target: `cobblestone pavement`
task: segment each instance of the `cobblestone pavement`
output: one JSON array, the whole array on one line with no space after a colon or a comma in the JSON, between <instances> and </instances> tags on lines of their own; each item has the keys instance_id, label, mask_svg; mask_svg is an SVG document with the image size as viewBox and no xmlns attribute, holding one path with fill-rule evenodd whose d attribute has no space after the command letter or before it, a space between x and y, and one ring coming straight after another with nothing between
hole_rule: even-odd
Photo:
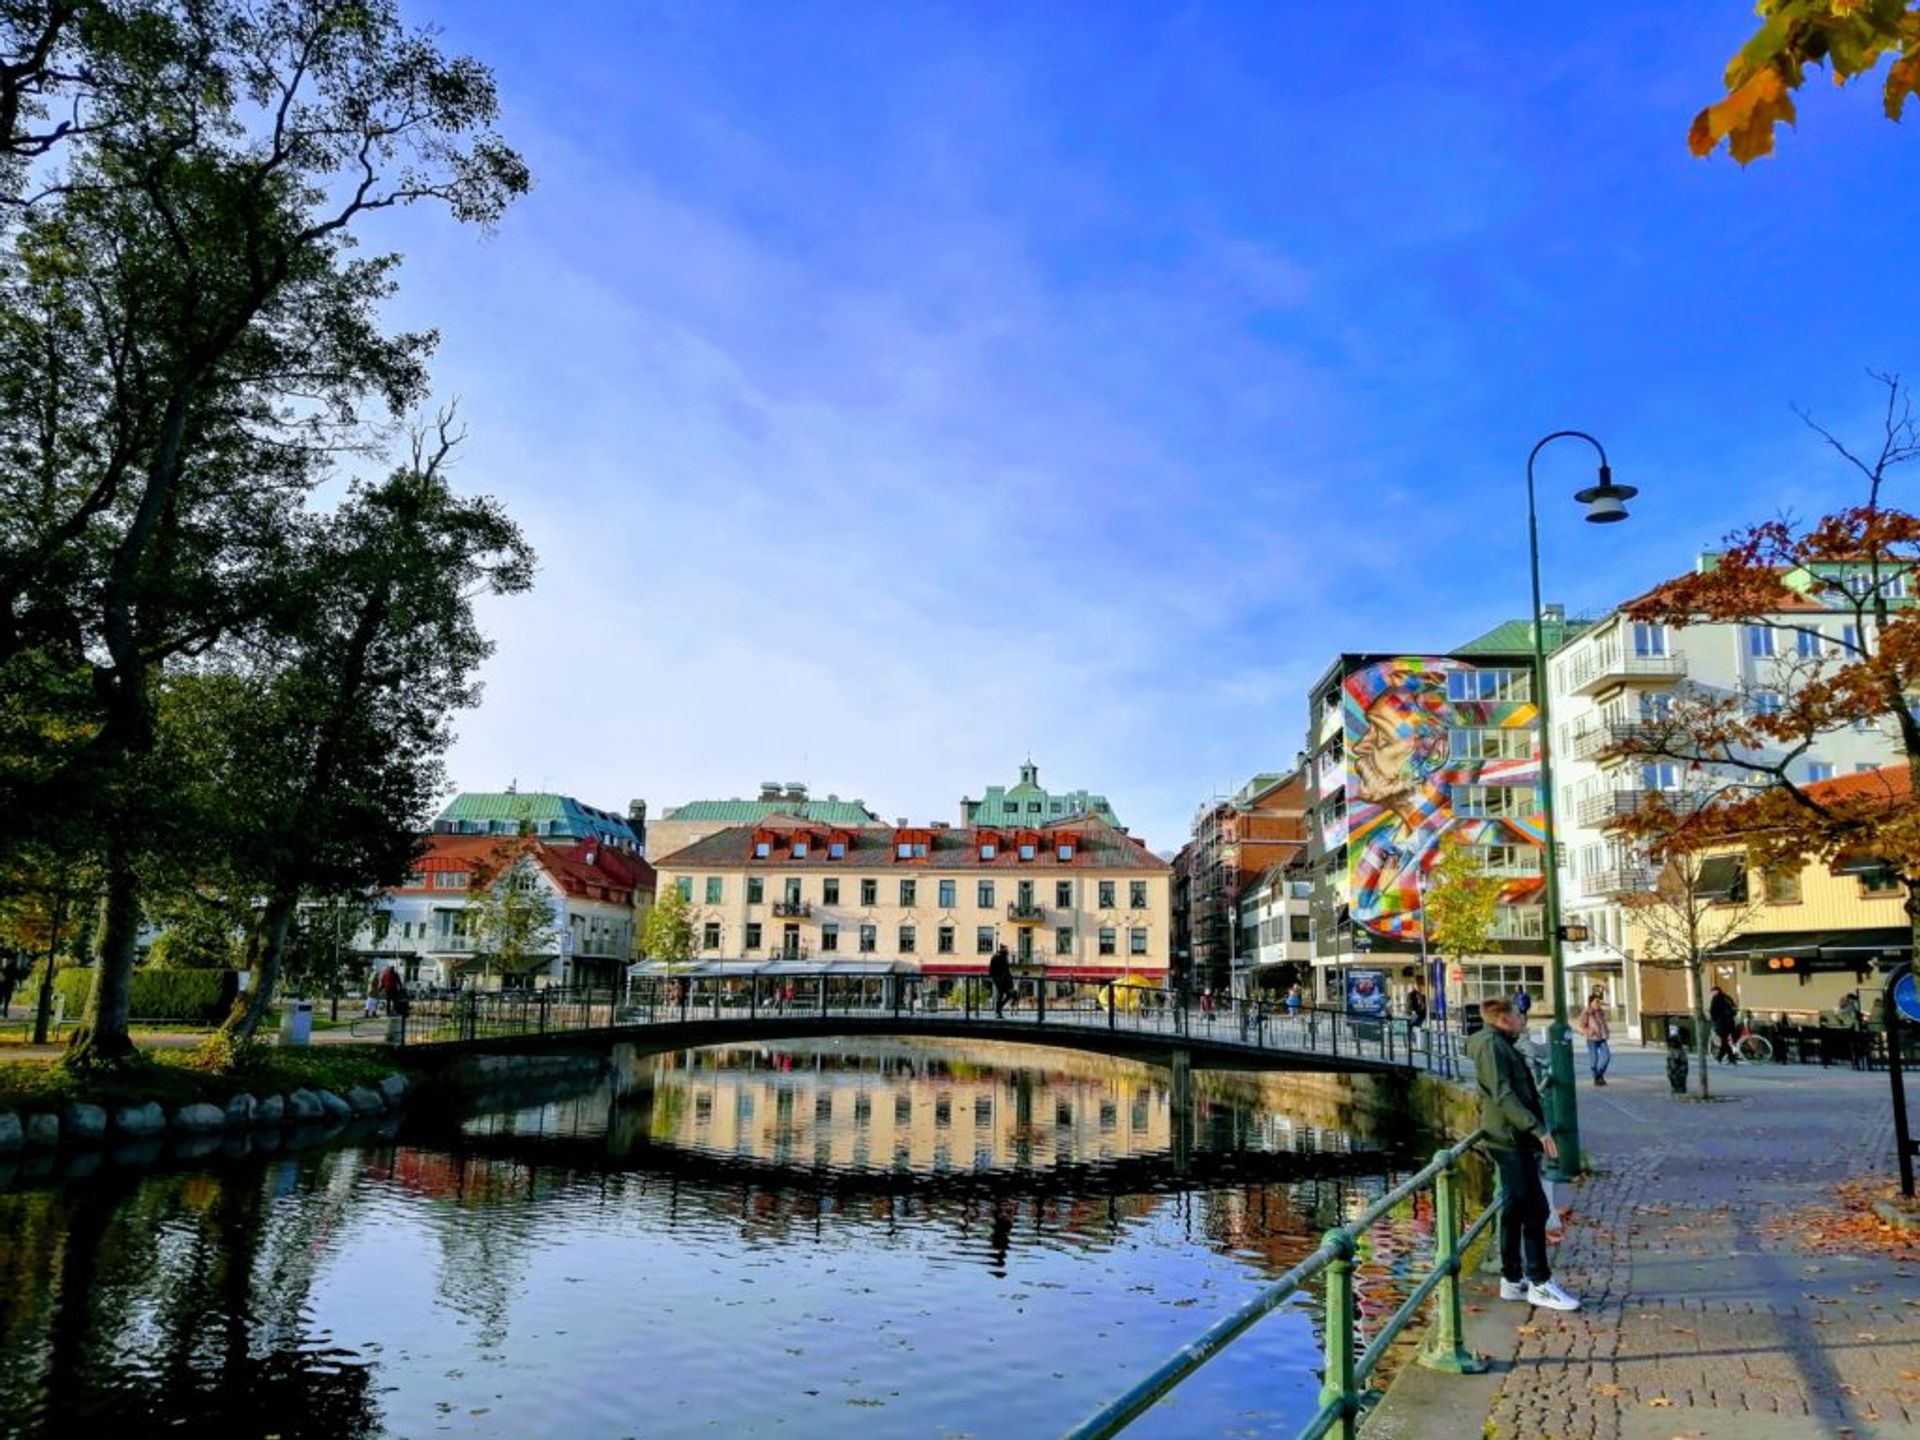
<instances>
[{"instance_id":1,"label":"cobblestone pavement","mask_svg":"<svg viewBox=\"0 0 1920 1440\"><path fill-rule=\"evenodd\" d=\"M1500 1357L1496 1336L1513 1316L1512 1363L1501 1370L1485 1434L1507 1440L1716 1440L1725 1437L1920 1437L1920 1243L1903 1260L1869 1247L1839 1223L1850 1211L1836 1203L1834 1187L1850 1179L1888 1176L1893 1148L1886 1074L1776 1066L1713 1067L1714 1103L1680 1102L1669 1095L1654 1052L1626 1053L1603 1090L1580 1086L1582 1129L1595 1174L1572 1189L1573 1217L1555 1257L1556 1277L1585 1300L1585 1309L1571 1316L1501 1304L1487 1276L1474 1285L1476 1343Z\"/></svg>"}]
</instances>

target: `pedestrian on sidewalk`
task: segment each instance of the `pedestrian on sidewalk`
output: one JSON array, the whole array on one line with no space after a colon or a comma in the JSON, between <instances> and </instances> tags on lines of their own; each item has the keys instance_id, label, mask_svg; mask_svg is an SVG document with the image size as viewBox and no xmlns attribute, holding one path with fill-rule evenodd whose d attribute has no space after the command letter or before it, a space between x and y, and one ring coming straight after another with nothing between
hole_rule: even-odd
<instances>
[{"instance_id":1,"label":"pedestrian on sidewalk","mask_svg":"<svg viewBox=\"0 0 1920 1440\"><path fill-rule=\"evenodd\" d=\"M1003 944L993 952L989 962L989 979L993 993L994 1011L996 1018L1002 1018L1006 1004L1013 994L1014 984L1009 952Z\"/></svg>"},{"instance_id":2,"label":"pedestrian on sidewalk","mask_svg":"<svg viewBox=\"0 0 1920 1440\"><path fill-rule=\"evenodd\" d=\"M1714 985L1708 1007L1708 1017L1716 1039L1715 1057L1726 1063L1737 1064L1739 1059L1733 1043L1737 1017L1737 1006L1719 985Z\"/></svg>"},{"instance_id":3,"label":"pedestrian on sidewalk","mask_svg":"<svg viewBox=\"0 0 1920 1440\"><path fill-rule=\"evenodd\" d=\"M1588 1058L1594 1085L1606 1086L1606 1073L1610 1066L1610 1025L1601 991L1595 990L1590 994L1587 1005L1576 1022L1576 1027L1586 1042Z\"/></svg>"},{"instance_id":4,"label":"pedestrian on sidewalk","mask_svg":"<svg viewBox=\"0 0 1920 1440\"><path fill-rule=\"evenodd\" d=\"M1481 1004L1484 1027L1466 1041L1466 1051L1473 1061L1480 1104L1480 1126L1487 1134L1486 1146L1498 1170L1502 1189L1500 1227L1502 1267L1501 1298L1559 1311L1578 1311L1581 1302L1554 1282L1547 1256L1546 1235L1549 1205L1540 1174L1540 1157L1557 1158L1557 1144L1547 1129L1539 1093L1530 1065L1515 1045L1526 1021L1510 1002L1494 998Z\"/></svg>"},{"instance_id":5,"label":"pedestrian on sidewalk","mask_svg":"<svg viewBox=\"0 0 1920 1440\"><path fill-rule=\"evenodd\" d=\"M1428 1016L1428 1000L1420 982L1417 978L1412 985L1405 1002L1407 1019L1410 1030L1417 1029L1426 1023Z\"/></svg>"}]
</instances>

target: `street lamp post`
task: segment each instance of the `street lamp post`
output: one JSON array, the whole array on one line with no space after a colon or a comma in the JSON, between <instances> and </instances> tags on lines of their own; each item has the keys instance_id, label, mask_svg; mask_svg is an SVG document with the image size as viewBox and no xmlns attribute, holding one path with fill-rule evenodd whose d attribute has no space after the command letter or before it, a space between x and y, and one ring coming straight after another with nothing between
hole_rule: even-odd
<instances>
[{"instance_id":1,"label":"street lamp post","mask_svg":"<svg viewBox=\"0 0 1920 1440\"><path fill-rule=\"evenodd\" d=\"M1544 846L1546 933L1554 1016L1548 1034L1551 1081L1547 1098L1547 1124L1560 1153L1549 1174L1556 1180L1572 1180L1583 1172L1574 1081L1574 1063L1566 993L1563 943L1565 936L1561 917L1550 746L1551 725L1544 634L1534 470L1536 456L1549 444L1564 437L1587 441L1599 454L1598 484L1575 493L1575 502L1588 506L1587 520L1592 523L1612 523L1628 518L1624 502L1638 494L1636 487L1614 485L1604 446L1593 436L1578 430L1559 430L1537 441L1527 459L1528 534L1532 607L1532 635L1539 732L1540 777Z\"/></svg>"}]
</instances>

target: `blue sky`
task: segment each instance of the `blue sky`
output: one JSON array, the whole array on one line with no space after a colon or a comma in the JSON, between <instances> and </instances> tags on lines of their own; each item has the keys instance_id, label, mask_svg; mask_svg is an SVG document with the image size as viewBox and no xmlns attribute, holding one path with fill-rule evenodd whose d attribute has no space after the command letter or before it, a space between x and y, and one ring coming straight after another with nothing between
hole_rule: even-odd
<instances>
[{"instance_id":1,"label":"blue sky","mask_svg":"<svg viewBox=\"0 0 1920 1440\"><path fill-rule=\"evenodd\" d=\"M436 389L460 400L471 434L459 480L508 501L542 553L537 593L487 608L499 648L451 761L461 787L555 787L608 806L750 793L760 779L802 779L895 816L940 819L1032 754L1053 786L1101 789L1149 844L1171 850L1203 797L1292 760L1305 730L1305 689L1340 650L1444 649L1526 608L1523 460L1539 434L1569 425L1596 431L1642 497L1630 526L1585 527L1564 495L1591 478L1588 456L1566 445L1542 461L1548 598L1601 609L1676 570L1740 521L1846 502L1853 493L1789 407L1857 431L1877 403L1866 369L1914 369L1920 293L1909 283L1920 135L1881 119L1877 94L1812 82L1778 155L1746 169L1686 153L1686 127L1752 23L1748 5L835 5L437 0L408 10L493 66L537 188L489 238L415 215L368 235L409 255L395 320L441 330Z\"/></svg>"}]
</instances>

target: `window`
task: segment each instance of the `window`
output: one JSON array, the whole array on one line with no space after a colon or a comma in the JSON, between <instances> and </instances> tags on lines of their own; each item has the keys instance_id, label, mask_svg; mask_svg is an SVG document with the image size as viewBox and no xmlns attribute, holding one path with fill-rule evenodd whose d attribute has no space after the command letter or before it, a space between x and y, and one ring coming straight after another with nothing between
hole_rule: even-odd
<instances>
[{"instance_id":1,"label":"window","mask_svg":"<svg viewBox=\"0 0 1920 1440\"><path fill-rule=\"evenodd\" d=\"M448 871L437 874L435 878L436 887L446 889L466 889L470 883L470 873L465 871Z\"/></svg>"},{"instance_id":2,"label":"window","mask_svg":"<svg viewBox=\"0 0 1920 1440\"><path fill-rule=\"evenodd\" d=\"M1036 848L1032 843L1021 843L1018 848L1019 859L1023 861L1030 861L1035 858Z\"/></svg>"},{"instance_id":3,"label":"window","mask_svg":"<svg viewBox=\"0 0 1920 1440\"><path fill-rule=\"evenodd\" d=\"M717 950L721 942L721 928L718 922L709 921L703 925L702 940L702 948L706 950Z\"/></svg>"},{"instance_id":4,"label":"window","mask_svg":"<svg viewBox=\"0 0 1920 1440\"><path fill-rule=\"evenodd\" d=\"M1009 815L1017 815L1019 812L1019 805L1017 801L1004 801L1002 807L1003 811Z\"/></svg>"},{"instance_id":5,"label":"window","mask_svg":"<svg viewBox=\"0 0 1920 1440\"><path fill-rule=\"evenodd\" d=\"M1678 768L1673 762L1648 762L1641 767L1641 780L1642 788L1655 791L1671 791L1678 788Z\"/></svg>"},{"instance_id":6,"label":"window","mask_svg":"<svg viewBox=\"0 0 1920 1440\"><path fill-rule=\"evenodd\" d=\"M937 954L950 955L954 953L955 947L955 927L951 925L942 925L937 928L936 941Z\"/></svg>"},{"instance_id":7,"label":"window","mask_svg":"<svg viewBox=\"0 0 1920 1440\"><path fill-rule=\"evenodd\" d=\"M1129 907L1136 910L1146 908L1148 901L1148 887L1145 881L1136 880L1129 882Z\"/></svg>"},{"instance_id":8,"label":"window","mask_svg":"<svg viewBox=\"0 0 1920 1440\"><path fill-rule=\"evenodd\" d=\"M1807 782L1814 783L1832 779L1834 774L1834 766L1827 762L1810 762L1807 766Z\"/></svg>"},{"instance_id":9,"label":"window","mask_svg":"<svg viewBox=\"0 0 1920 1440\"><path fill-rule=\"evenodd\" d=\"M877 947L877 926L870 923L864 923L859 926L858 937L858 951L862 954L869 954L874 953Z\"/></svg>"},{"instance_id":10,"label":"window","mask_svg":"<svg viewBox=\"0 0 1920 1440\"><path fill-rule=\"evenodd\" d=\"M1905 599L1907 592L1907 575L1905 571L1895 571L1886 575L1880 586L1881 593L1888 599Z\"/></svg>"},{"instance_id":11,"label":"window","mask_svg":"<svg viewBox=\"0 0 1920 1440\"><path fill-rule=\"evenodd\" d=\"M1133 956L1143 956L1147 954L1148 944L1148 932L1146 928L1140 927L1129 928L1128 934L1129 954Z\"/></svg>"},{"instance_id":12,"label":"window","mask_svg":"<svg viewBox=\"0 0 1920 1440\"><path fill-rule=\"evenodd\" d=\"M1860 627L1856 624L1846 624L1841 627L1840 645L1845 655L1857 657L1864 654L1860 640Z\"/></svg>"},{"instance_id":13,"label":"window","mask_svg":"<svg viewBox=\"0 0 1920 1440\"><path fill-rule=\"evenodd\" d=\"M1771 627L1762 625L1746 625L1746 653L1752 658L1772 658L1775 654L1774 632Z\"/></svg>"},{"instance_id":14,"label":"window","mask_svg":"<svg viewBox=\"0 0 1920 1440\"><path fill-rule=\"evenodd\" d=\"M990 880L982 880L977 883L977 908L986 909L992 909L995 904L995 883Z\"/></svg>"},{"instance_id":15,"label":"window","mask_svg":"<svg viewBox=\"0 0 1920 1440\"><path fill-rule=\"evenodd\" d=\"M900 841L897 846L897 858L906 859L924 858L928 852L925 842L916 842Z\"/></svg>"},{"instance_id":16,"label":"window","mask_svg":"<svg viewBox=\"0 0 1920 1440\"><path fill-rule=\"evenodd\" d=\"M1778 692L1762 690L1753 692L1750 701L1752 712L1756 717L1765 717L1778 715L1782 707L1782 697Z\"/></svg>"},{"instance_id":17,"label":"window","mask_svg":"<svg viewBox=\"0 0 1920 1440\"><path fill-rule=\"evenodd\" d=\"M704 891L705 903L710 904L718 904L722 902L724 883L722 877L712 876L706 878Z\"/></svg>"},{"instance_id":18,"label":"window","mask_svg":"<svg viewBox=\"0 0 1920 1440\"><path fill-rule=\"evenodd\" d=\"M1067 956L1072 954L1074 943L1074 931L1072 927L1057 927L1055 931L1055 954L1059 956Z\"/></svg>"},{"instance_id":19,"label":"window","mask_svg":"<svg viewBox=\"0 0 1920 1440\"><path fill-rule=\"evenodd\" d=\"M991 841L980 843L980 859L985 860L990 860L996 857L997 851L997 845Z\"/></svg>"},{"instance_id":20,"label":"window","mask_svg":"<svg viewBox=\"0 0 1920 1440\"><path fill-rule=\"evenodd\" d=\"M1050 812L1057 815L1064 813L1064 802L1057 800L1050 802Z\"/></svg>"},{"instance_id":21,"label":"window","mask_svg":"<svg viewBox=\"0 0 1920 1440\"><path fill-rule=\"evenodd\" d=\"M1882 865L1857 875L1862 896L1880 896L1896 894L1904 889L1901 879L1890 866Z\"/></svg>"},{"instance_id":22,"label":"window","mask_svg":"<svg viewBox=\"0 0 1920 1440\"><path fill-rule=\"evenodd\" d=\"M1631 640L1634 656L1640 658L1651 658L1664 657L1669 655L1667 630L1664 624L1657 623L1634 623L1631 628Z\"/></svg>"},{"instance_id":23,"label":"window","mask_svg":"<svg viewBox=\"0 0 1920 1440\"><path fill-rule=\"evenodd\" d=\"M786 903L790 905L799 905L802 900L802 880L797 877L790 877L784 880L783 897Z\"/></svg>"},{"instance_id":24,"label":"window","mask_svg":"<svg viewBox=\"0 0 1920 1440\"><path fill-rule=\"evenodd\" d=\"M1289 941L1293 943L1310 943L1312 938L1310 917L1295 915L1289 917Z\"/></svg>"},{"instance_id":25,"label":"window","mask_svg":"<svg viewBox=\"0 0 1920 1440\"><path fill-rule=\"evenodd\" d=\"M745 948L749 951L756 951L761 947L762 937L762 927L760 923L754 922L748 922L745 926Z\"/></svg>"},{"instance_id":26,"label":"window","mask_svg":"<svg viewBox=\"0 0 1920 1440\"><path fill-rule=\"evenodd\" d=\"M1111 927L1101 927L1098 932L1098 953L1102 956L1112 956L1117 953L1116 936L1116 930Z\"/></svg>"},{"instance_id":27,"label":"window","mask_svg":"<svg viewBox=\"0 0 1920 1440\"><path fill-rule=\"evenodd\" d=\"M1057 859L1062 862L1070 862L1073 857L1075 847L1069 842L1059 844L1056 851Z\"/></svg>"},{"instance_id":28,"label":"window","mask_svg":"<svg viewBox=\"0 0 1920 1440\"><path fill-rule=\"evenodd\" d=\"M978 926L976 930L976 953L982 955L991 955L995 945L995 929L991 926Z\"/></svg>"},{"instance_id":29,"label":"window","mask_svg":"<svg viewBox=\"0 0 1920 1440\"><path fill-rule=\"evenodd\" d=\"M1057 881L1055 887L1055 908L1071 909L1074 903L1073 892L1073 885L1071 881Z\"/></svg>"},{"instance_id":30,"label":"window","mask_svg":"<svg viewBox=\"0 0 1920 1440\"><path fill-rule=\"evenodd\" d=\"M829 858L836 859L844 858L846 851L845 842L836 840L830 842L828 848Z\"/></svg>"},{"instance_id":31,"label":"window","mask_svg":"<svg viewBox=\"0 0 1920 1440\"><path fill-rule=\"evenodd\" d=\"M746 882L746 898L748 904L758 904L764 902L764 878L757 876L749 876Z\"/></svg>"},{"instance_id":32,"label":"window","mask_svg":"<svg viewBox=\"0 0 1920 1440\"><path fill-rule=\"evenodd\" d=\"M953 909L957 903L957 883L951 879L943 879L938 882L937 903L941 909Z\"/></svg>"},{"instance_id":33,"label":"window","mask_svg":"<svg viewBox=\"0 0 1920 1440\"><path fill-rule=\"evenodd\" d=\"M1448 700L1456 702L1482 702L1523 701L1531 699L1531 674L1527 670L1484 668L1480 669L1449 671L1447 677Z\"/></svg>"},{"instance_id":34,"label":"window","mask_svg":"<svg viewBox=\"0 0 1920 1440\"><path fill-rule=\"evenodd\" d=\"M1475 727L1449 729L1449 753L1456 758L1487 759L1529 759L1533 752L1533 737L1530 729L1520 727L1508 728Z\"/></svg>"},{"instance_id":35,"label":"window","mask_svg":"<svg viewBox=\"0 0 1920 1440\"><path fill-rule=\"evenodd\" d=\"M1099 881L1098 886L1098 907L1102 909L1113 909L1116 904L1116 883L1112 881Z\"/></svg>"},{"instance_id":36,"label":"window","mask_svg":"<svg viewBox=\"0 0 1920 1440\"><path fill-rule=\"evenodd\" d=\"M1800 902L1801 896L1800 876L1798 871L1784 866L1771 866L1763 872L1763 891L1766 902L1770 904L1787 904Z\"/></svg>"},{"instance_id":37,"label":"window","mask_svg":"<svg viewBox=\"0 0 1920 1440\"><path fill-rule=\"evenodd\" d=\"M860 882L860 903L862 907L871 907L877 904L877 879L863 878Z\"/></svg>"},{"instance_id":38,"label":"window","mask_svg":"<svg viewBox=\"0 0 1920 1440\"><path fill-rule=\"evenodd\" d=\"M899 903L902 908L911 908L917 904L917 882L912 879L902 879L899 884Z\"/></svg>"},{"instance_id":39,"label":"window","mask_svg":"<svg viewBox=\"0 0 1920 1440\"><path fill-rule=\"evenodd\" d=\"M1642 723L1659 723L1671 719L1672 698L1671 694L1642 692L1639 697L1638 706L1639 718Z\"/></svg>"},{"instance_id":40,"label":"window","mask_svg":"<svg viewBox=\"0 0 1920 1440\"><path fill-rule=\"evenodd\" d=\"M768 841L756 841L752 852L756 858L769 858L771 846Z\"/></svg>"},{"instance_id":41,"label":"window","mask_svg":"<svg viewBox=\"0 0 1920 1440\"><path fill-rule=\"evenodd\" d=\"M839 924L828 922L821 925L820 939L822 952L837 952L839 948Z\"/></svg>"},{"instance_id":42,"label":"window","mask_svg":"<svg viewBox=\"0 0 1920 1440\"><path fill-rule=\"evenodd\" d=\"M898 930L898 952L903 955L914 953L917 941L916 926L909 924L902 924Z\"/></svg>"},{"instance_id":43,"label":"window","mask_svg":"<svg viewBox=\"0 0 1920 1440\"><path fill-rule=\"evenodd\" d=\"M1795 631L1795 647L1797 657L1803 659L1818 659L1824 654L1823 636L1818 631L1808 628L1802 628Z\"/></svg>"},{"instance_id":44,"label":"window","mask_svg":"<svg viewBox=\"0 0 1920 1440\"><path fill-rule=\"evenodd\" d=\"M683 902L691 902L692 894L692 878L688 876L677 877L674 883Z\"/></svg>"}]
</instances>

